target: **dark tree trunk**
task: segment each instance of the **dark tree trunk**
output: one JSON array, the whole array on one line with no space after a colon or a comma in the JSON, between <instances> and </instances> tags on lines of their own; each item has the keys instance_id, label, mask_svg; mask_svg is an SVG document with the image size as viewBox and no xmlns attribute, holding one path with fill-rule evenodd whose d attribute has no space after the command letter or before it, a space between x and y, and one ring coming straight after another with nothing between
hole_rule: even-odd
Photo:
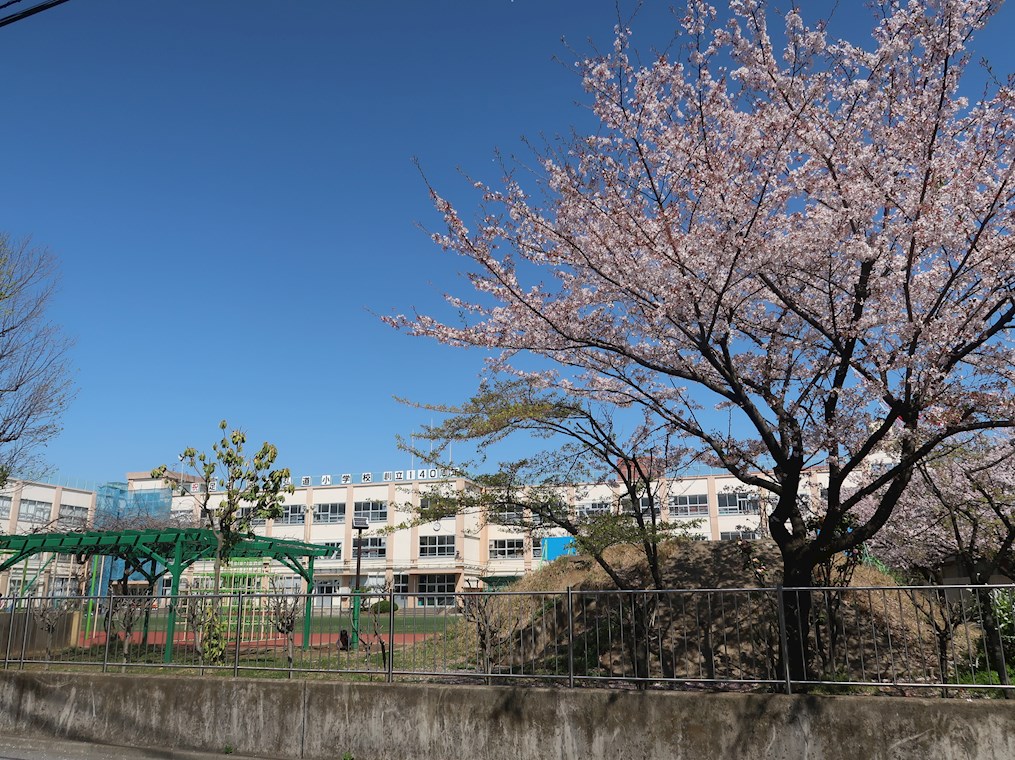
<instances>
[{"instance_id":1,"label":"dark tree trunk","mask_svg":"<svg viewBox=\"0 0 1015 760\"><path fill-rule=\"evenodd\" d=\"M783 673L787 670L792 681L808 680L808 665L811 653L810 630L812 599L812 593L809 589L813 583L811 566L786 556L784 560L784 586L787 590L783 591L783 614L786 632L786 649L783 653Z\"/></svg>"}]
</instances>

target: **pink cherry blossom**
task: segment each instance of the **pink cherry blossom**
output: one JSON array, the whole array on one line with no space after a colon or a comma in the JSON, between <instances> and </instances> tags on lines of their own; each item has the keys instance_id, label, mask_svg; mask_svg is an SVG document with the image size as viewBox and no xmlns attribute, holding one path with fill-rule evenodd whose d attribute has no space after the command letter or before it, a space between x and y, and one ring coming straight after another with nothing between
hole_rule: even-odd
<instances>
[{"instance_id":1,"label":"pink cherry blossom","mask_svg":"<svg viewBox=\"0 0 1015 760\"><path fill-rule=\"evenodd\" d=\"M613 53L581 62L580 70L601 128L539 156L542 175L527 188L510 173L498 187L481 185L481 210L473 222L434 191L433 199L448 225L436 243L468 263L467 283L448 300L464 315L456 325L424 315L389 319L402 329L452 345L499 349L498 370L511 372L521 354L547 358L555 368L530 378L605 402L641 404L673 430L694 439L721 466L773 497L769 526L784 555L786 584L807 585L814 563L868 539L887 521L920 462L960 434L1012 425L1015 228L1015 90L1003 83L974 101L961 89L968 42L996 10L992 0L881 1L870 41L833 40L795 10L784 17L782 31L770 34L764 1L734 0L726 20L704 2L689 2L679 49L646 65L635 62L629 31L619 28ZM828 502L820 530L814 533L800 507L806 467L829 469ZM875 500L862 520L850 516L857 504Z\"/></svg>"}]
</instances>

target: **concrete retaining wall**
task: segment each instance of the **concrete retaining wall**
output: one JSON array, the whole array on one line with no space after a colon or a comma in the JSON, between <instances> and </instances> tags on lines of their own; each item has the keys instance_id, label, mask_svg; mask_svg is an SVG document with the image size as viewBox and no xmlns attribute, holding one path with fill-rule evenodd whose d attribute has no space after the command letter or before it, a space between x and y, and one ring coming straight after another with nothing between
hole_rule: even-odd
<instances>
[{"instance_id":1,"label":"concrete retaining wall","mask_svg":"<svg viewBox=\"0 0 1015 760\"><path fill-rule=\"evenodd\" d=\"M0 733L43 735L121 745L238 752L274 758L338 759L347 751L358 760L425 758L429 760L497 759L662 758L705 760L717 758L857 760L861 758L979 759L1015 757L1015 704L998 700L928 699L717 694L398 684L331 683L218 678L7 672L0 673Z\"/></svg>"}]
</instances>

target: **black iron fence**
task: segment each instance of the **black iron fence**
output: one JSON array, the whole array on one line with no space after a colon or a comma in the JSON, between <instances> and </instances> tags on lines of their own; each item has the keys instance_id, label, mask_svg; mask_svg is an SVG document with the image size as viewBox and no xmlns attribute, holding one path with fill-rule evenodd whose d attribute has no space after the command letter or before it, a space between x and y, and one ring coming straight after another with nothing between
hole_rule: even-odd
<instances>
[{"instance_id":1,"label":"black iron fence","mask_svg":"<svg viewBox=\"0 0 1015 760\"><path fill-rule=\"evenodd\" d=\"M477 592L431 595L362 595L236 594L169 597L125 596L7 599L0 614L0 650L4 668L94 669L128 671L165 668L196 673L282 677L347 674L358 678L502 683L521 680L568 686L636 684L643 687L708 686L715 688L764 688L789 692L803 688L925 690L959 694L1010 691L1015 672L1015 586L978 586L715 589L651 591Z\"/></svg>"}]
</instances>

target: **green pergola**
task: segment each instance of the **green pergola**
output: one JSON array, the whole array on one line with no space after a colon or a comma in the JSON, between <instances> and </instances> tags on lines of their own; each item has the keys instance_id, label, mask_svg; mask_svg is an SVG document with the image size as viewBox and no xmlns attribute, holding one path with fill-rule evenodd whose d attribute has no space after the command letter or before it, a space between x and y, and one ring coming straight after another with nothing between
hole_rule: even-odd
<instances>
[{"instance_id":1,"label":"green pergola","mask_svg":"<svg viewBox=\"0 0 1015 760\"><path fill-rule=\"evenodd\" d=\"M213 559L218 545L214 532L208 529L186 528L160 528L139 530L71 532L0 536L0 554L10 554L0 565L0 573L36 554L49 553L89 557L97 555L122 559L129 570L139 572L151 585L168 572L172 579L171 596L178 596L182 572L195 563ZM229 551L229 559L269 559L283 564L308 582L304 621L304 647L309 643L314 569L314 558L330 554L331 548L295 540L248 535L241 538ZM177 611L175 603L170 605L164 658L167 663L171 661Z\"/></svg>"}]
</instances>

